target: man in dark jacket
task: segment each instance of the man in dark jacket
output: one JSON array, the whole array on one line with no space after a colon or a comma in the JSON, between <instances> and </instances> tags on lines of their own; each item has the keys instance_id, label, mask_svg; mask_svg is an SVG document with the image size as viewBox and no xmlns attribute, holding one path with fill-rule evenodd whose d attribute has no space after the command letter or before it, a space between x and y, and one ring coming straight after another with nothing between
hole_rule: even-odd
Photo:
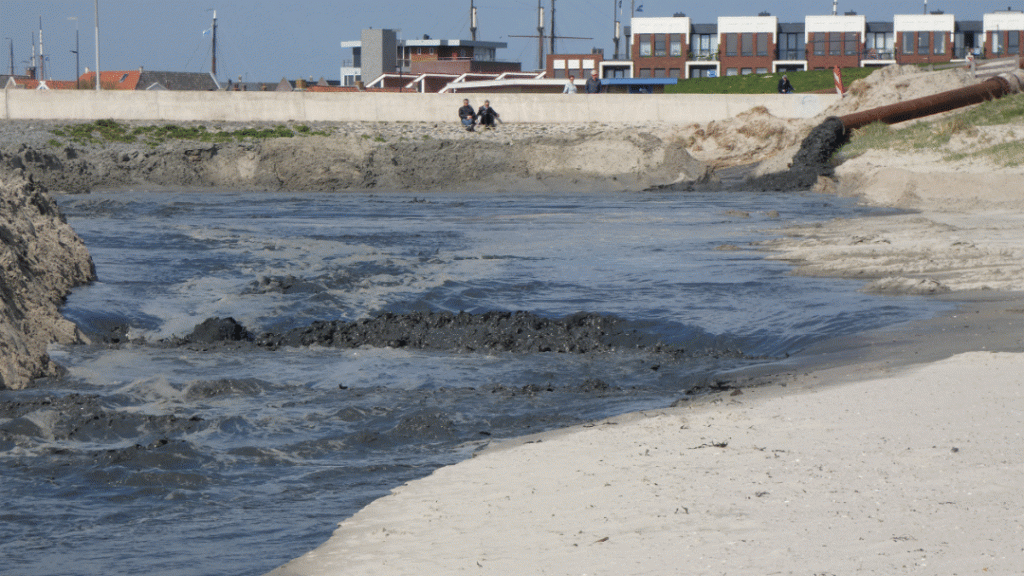
<instances>
[{"instance_id":1,"label":"man in dark jacket","mask_svg":"<svg viewBox=\"0 0 1024 576\"><path fill-rule=\"evenodd\" d=\"M467 131L474 131L474 127L477 116L473 108L469 103L469 99L464 99L463 106L459 108L458 114Z\"/></svg>"},{"instance_id":2,"label":"man in dark jacket","mask_svg":"<svg viewBox=\"0 0 1024 576\"><path fill-rule=\"evenodd\" d=\"M784 74L778 83L778 92L781 94L786 94L793 93L793 88L787 76Z\"/></svg>"},{"instance_id":3,"label":"man in dark jacket","mask_svg":"<svg viewBox=\"0 0 1024 576\"><path fill-rule=\"evenodd\" d=\"M483 127L489 129L494 129L496 120L500 118L500 114L495 111L490 105L489 100L485 100L484 104L479 109L477 113L479 120L479 124Z\"/></svg>"},{"instance_id":4,"label":"man in dark jacket","mask_svg":"<svg viewBox=\"0 0 1024 576\"><path fill-rule=\"evenodd\" d=\"M588 94L596 94L601 92L602 86L601 80L598 76L598 72L596 70L592 72L591 77L586 81L585 86L585 92Z\"/></svg>"}]
</instances>

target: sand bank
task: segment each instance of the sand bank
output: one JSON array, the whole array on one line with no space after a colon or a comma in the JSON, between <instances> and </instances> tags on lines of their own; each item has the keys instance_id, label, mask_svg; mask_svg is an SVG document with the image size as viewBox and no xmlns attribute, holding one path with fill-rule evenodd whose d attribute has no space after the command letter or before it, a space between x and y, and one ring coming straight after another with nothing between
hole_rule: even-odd
<instances>
[{"instance_id":1,"label":"sand bank","mask_svg":"<svg viewBox=\"0 0 1024 576\"><path fill-rule=\"evenodd\" d=\"M626 416L494 449L399 489L344 522L327 544L278 570L274 574L582 574L593 575L668 574L1017 574L1024 565L1024 494L1018 488L1024 465L1024 384L1018 376L1024 367L1024 355L976 352L880 377L827 387L828 373L798 379L785 388L776 386L708 399L700 404Z\"/></svg>"}]
</instances>

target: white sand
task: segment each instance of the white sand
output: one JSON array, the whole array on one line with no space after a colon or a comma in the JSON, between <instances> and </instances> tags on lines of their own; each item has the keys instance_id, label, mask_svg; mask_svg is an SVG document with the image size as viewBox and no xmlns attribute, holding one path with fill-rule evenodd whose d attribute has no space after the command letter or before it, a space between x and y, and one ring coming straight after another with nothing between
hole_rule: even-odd
<instances>
[{"instance_id":1,"label":"white sand","mask_svg":"<svg viewBox=\"0 0 1024 576\"><path fill-rule=\"evenodd\" d=\"M477 574L626 575L637 574L1021 574L1024 565L1024 354L969 353L893 376L834 386L819 386L781 394L777 386L698 405L633 415L544 437L542 441L493 450L398 489L343 523L328 543L273 574Z\"/></svg>"}]
</instances>

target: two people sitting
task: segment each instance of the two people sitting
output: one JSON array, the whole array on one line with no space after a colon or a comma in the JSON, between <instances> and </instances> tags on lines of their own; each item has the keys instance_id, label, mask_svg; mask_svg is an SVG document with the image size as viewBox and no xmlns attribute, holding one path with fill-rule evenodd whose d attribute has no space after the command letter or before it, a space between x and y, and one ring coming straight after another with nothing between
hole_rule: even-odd
<instances>
[{"instance_id":1,"label":"two people sitting","mask_svg":"<svg viewBox=\"0 0 1024 576\"><path fill-rule=\"evenodd\" d=\"M479 119L479 125L488 129L494 129L496 121L500 121L500 114L490 106L489 100L485 100L484 104L475 112L468 99L464 99L463 106L459 108L458 113L460 119L467 131L475 131L475 126Z\"/></svg>"}]
</instances>

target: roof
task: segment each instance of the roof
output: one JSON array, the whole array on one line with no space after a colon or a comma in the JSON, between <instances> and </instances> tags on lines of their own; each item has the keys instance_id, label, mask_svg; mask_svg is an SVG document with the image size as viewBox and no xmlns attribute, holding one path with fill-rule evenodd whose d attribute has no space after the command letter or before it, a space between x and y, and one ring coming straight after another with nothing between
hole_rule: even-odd
<instances>
[{"instance_id":1,"label":"roof","mask_svg":"<svg viewBox=\"0 0 1024 576\"><path fill-rule=\"evenodd\" d=\"M188 90L205 91L218 90L220 86L209 72L183 72L142 70L139 75L137 89L149 89L156 83L168 90Z\"/></svg>"},{"instance_id":2,"label":"roof","mask_svg":"<svg viewBox=\"0 0 1024 576\"><path fill-rule=\"evenodd\" d=\"M132 71L100 71L100 84L102 89L127 90L136 90L138 86L140 70L134 70ZM91 86L95 86L95 72L90 71L83 74L79 79L84 84Z\"/></svg>"}]
</instances>

